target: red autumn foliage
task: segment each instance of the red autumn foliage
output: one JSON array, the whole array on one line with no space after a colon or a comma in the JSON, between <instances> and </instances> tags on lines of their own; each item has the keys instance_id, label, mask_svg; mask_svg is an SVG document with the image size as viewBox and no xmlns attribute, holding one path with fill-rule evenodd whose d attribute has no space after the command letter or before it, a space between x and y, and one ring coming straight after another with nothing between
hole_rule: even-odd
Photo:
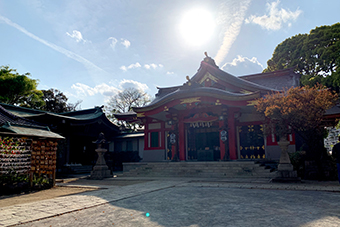
<instances>
[{"instance_id":1,"label":"red autumn foliage","mask_svg":"<svg viewBox=\"0 0 340 227\"><path fill-rule=\"evenodd\" d=\"M283 90L282 92L274 92L264 96L264 97L257 100L258 102L255 107L259 112L264 114L266 118L266 125L267 131L273 132L280 136L284 136L290 133L289 126L296 132L298 132L305 140L309 140L311 135L318 136L322 135L324 133L323 124L323 116L326 110L332 107L336 104L338 97L335 93L321 85L318 84L313 87L297 87Z\"/></svg>"}]
</instances>

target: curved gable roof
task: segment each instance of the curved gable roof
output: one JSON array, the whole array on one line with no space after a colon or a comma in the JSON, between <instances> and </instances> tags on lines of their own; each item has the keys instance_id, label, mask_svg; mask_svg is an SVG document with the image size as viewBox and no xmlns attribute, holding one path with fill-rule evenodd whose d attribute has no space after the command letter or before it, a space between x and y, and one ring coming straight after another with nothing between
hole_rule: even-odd
<instances>
[{"instance_id":1,"label":"curved gable roof","mask_svg":"<svg viewBox=\"0 0 340 227\"><path fill-rule=\"evenodd\" d=\"M182 99L195 97L200 96L222 99L230 101L246 101L261 97L259 92L254 92L245 94L239 93L234 93L215 88L209 87L197 87L195 88L183 89L178 89L164 96L159 98L155 101L146 106L142 107L135 107L132 109L136 112L141 112L151 110L172 101Z\"/></svg>"},{"instance_id":2,"label":"curved gable roof","mask_svg":"<svg viewBox=\"0 0 340 227\"><path fill-rule=\"evenodd\" d=\"M208 63L206 61L202 61L199 69L197 73L193 76L191 80L201 84L203 82L201 81L205 79L205 76L210 74L213 78L214 77L219 80L218 82L223 84L224 86L229 87L233 87L235 90L235 92L239 92L244 90L250 92L255 92L259 91L262 93L266 93L270 91L275 91L277 90L271 88L260 85L243 79L239 77L234 76L218 68L218 67Z\"/></svg>"}]
</instances>

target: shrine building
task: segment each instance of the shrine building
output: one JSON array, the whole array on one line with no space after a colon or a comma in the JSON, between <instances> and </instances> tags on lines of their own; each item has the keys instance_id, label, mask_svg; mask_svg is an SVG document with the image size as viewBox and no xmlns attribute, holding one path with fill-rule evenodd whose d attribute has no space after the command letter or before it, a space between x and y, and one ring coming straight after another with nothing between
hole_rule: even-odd
<instances>
[{"instance_id":1,"label":"shrine building","mask_svg":"<svg viewBox=\"0 0 340 227\"><path fill-rule=\"evenodd\" d=\"M154 100L149 104L143 107L133 108L133 112L119 114L115 114L116 119L137 122L144 126L144 140L143 161L164 161L169 160L192 161L248 160L278 160L280 156L280 149L277 144L277 139L274 135L264 136L263 131L263 124L264 118L254 109L254 101L273 91L277 91L287 88L299 86L299 80L300 76L289 69L272 72L237 77L223 71L216 65L214 60L206 55L197 72L182 85L173 87L159 88ZM291 134L288 138L290 142L289 151L295 151L295 135Z\"/></svg>"}]
</instances>

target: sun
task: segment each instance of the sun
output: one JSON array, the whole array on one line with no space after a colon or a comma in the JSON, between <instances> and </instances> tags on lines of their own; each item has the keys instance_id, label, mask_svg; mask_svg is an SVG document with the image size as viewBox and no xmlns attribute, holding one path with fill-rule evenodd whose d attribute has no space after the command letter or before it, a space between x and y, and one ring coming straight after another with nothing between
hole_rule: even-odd
<instances>
[{"instance_id":1,"label":"sun","mask_svg":"<svg viewBox=\"0 0 340 227\"><path fill-rule=\"evenodd\" d=\"M213 33L215 25L214 19L212 15L209 11L202 9L193 9L184 14L183 18L182 18L180 26L181 34L185 41L189 44L197 46L197 45L201 45L207 42L211 37Z\"/></svg>"}]
</instances>

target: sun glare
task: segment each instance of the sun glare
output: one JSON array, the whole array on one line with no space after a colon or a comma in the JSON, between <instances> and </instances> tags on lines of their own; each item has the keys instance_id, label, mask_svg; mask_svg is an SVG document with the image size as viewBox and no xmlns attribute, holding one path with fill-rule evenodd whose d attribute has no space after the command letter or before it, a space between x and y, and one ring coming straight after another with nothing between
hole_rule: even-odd
<instances>
[{"instance_id":1,"label":"sun glare","mask_svg":"<svg viewBox=\"0 0 340 227\"><path fill-rule=\"evenodd\" d=\"M201 45L208 41L209 39L212 35L215 25L215 23L213 17L210 12L203 9L194 9L184 14L184 15L181 21L180 30L181 28L181 34L184 39L188 44L195 45Z\"/></svg>"}]
</instances>

